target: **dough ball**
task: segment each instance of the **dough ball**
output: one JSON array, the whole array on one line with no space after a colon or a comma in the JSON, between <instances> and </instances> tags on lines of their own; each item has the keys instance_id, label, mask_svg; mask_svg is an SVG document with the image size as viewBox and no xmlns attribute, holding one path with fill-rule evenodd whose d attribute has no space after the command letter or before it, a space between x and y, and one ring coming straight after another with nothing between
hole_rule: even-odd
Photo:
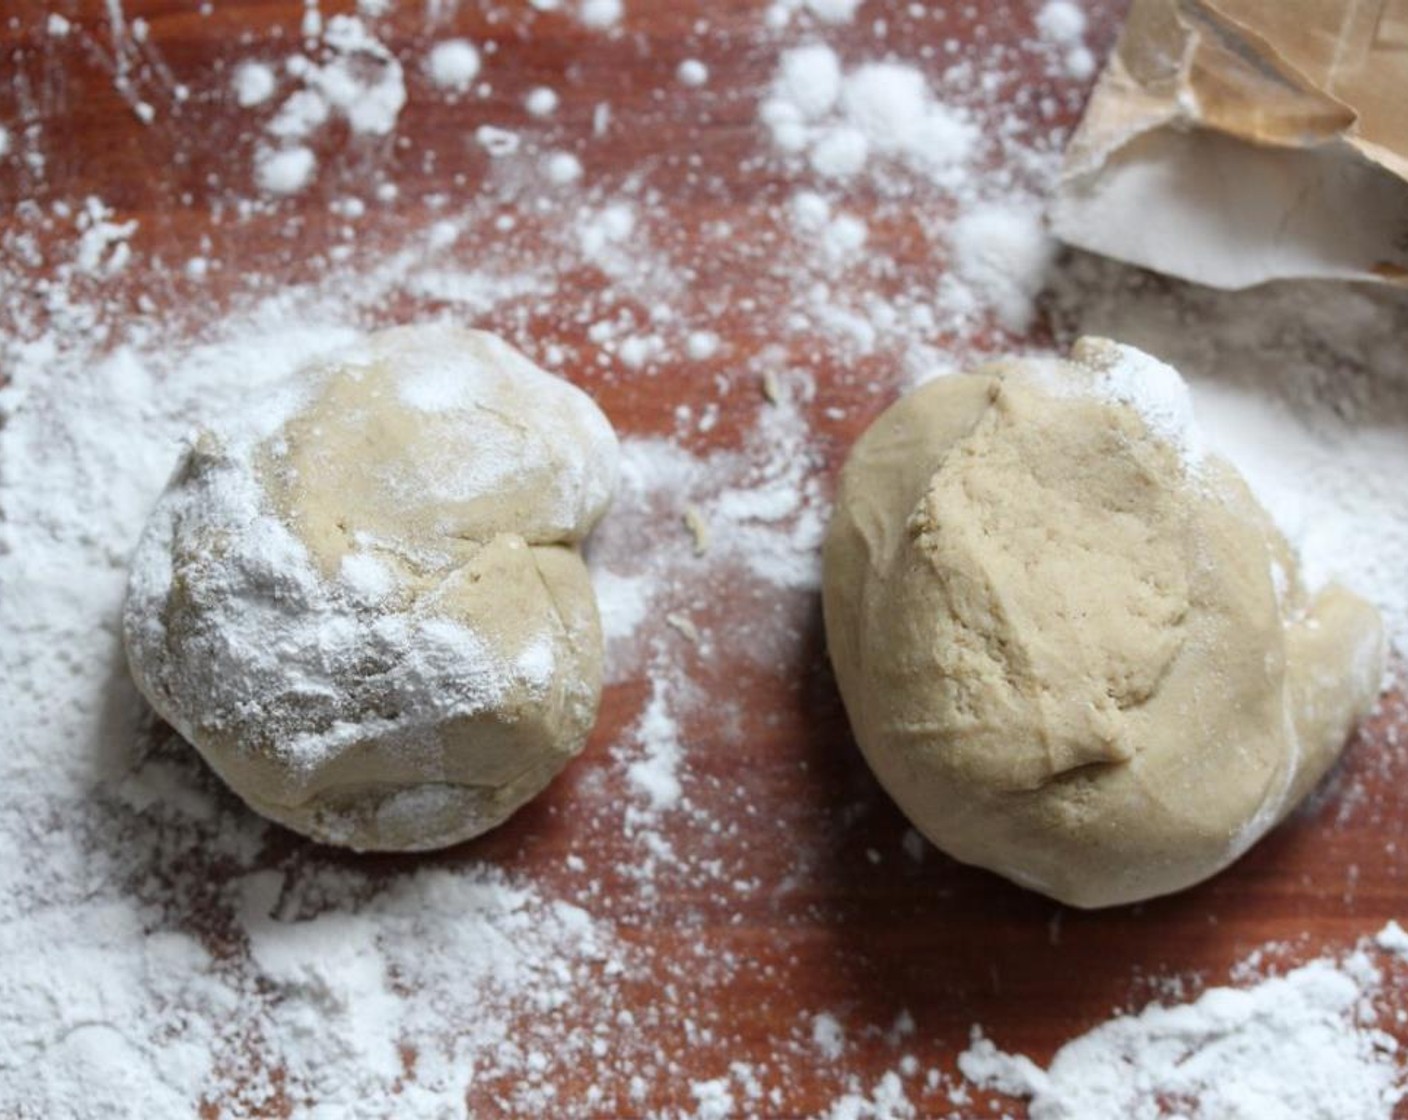
<instances>
[{"instance_id":1,"label":"dough ball","mask_svg":"<svg viewBox=\"0 0 1408 1120\"><path fill-rule=\"evenodd\" d=\"M124 622L127 655L137 684L156 709L257 812L321 841L369 851L444 847L493 828L541 790L583 745L595 719L602 679L602 640L594 594L578 546L604 512L614 490L619 452L611 425L588 397L491 335L446 326L388 330L299 374L280 389L196 436L149 521L132 563Z\"/></svg>"},{"instance_id":2,"label":"dough ball","mask_svg":"<svg viewBox=\"0 0 1408 1120\"><path fill-rule=\"evenodd\" d=\"M1381 622L1374 608L1336 585L1308 596L1290 550L1232 466L1200 446L1185 385L1173 370L1129 347L1091 338L1077 343L1071 361L1011 361L931 382L891 406L858 441L845 467L824 554L824 609L829 650L857 740L881 782L917 827L945 852L1075 906L1094 907L1131 902L1186 888L1230 864L1289 811L1330 767L1355 724L1375 703L1386 656Z\"/></svg>"}]
</instances>

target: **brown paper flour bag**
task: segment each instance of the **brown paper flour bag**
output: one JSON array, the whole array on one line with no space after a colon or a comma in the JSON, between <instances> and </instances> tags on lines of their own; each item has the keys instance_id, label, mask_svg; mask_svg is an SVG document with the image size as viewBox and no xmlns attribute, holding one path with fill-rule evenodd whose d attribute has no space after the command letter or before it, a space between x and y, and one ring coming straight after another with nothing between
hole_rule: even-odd
<instances>
[{"instance_id":1,"label":"brown paper flour bag","mask_svg":"<svg viewBox=\"0 0 1408 1120\"><path fill-rule=\"evenodd\" d=\"M1126 27L1067 152L1052 217L1055 234L1073 245L1209 285L1236 289L1279 278L1341 278L1408 283L1408 0L1134 0Z\"/></svg>"}]
</instances>

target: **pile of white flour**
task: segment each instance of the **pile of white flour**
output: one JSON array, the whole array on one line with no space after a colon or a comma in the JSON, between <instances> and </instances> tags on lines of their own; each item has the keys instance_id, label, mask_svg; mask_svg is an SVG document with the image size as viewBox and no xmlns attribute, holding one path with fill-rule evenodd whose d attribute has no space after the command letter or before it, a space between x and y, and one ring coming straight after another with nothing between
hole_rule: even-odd
<instances>
[{"instance_id":1,"label":"pile of white flour","mask_svg":"<svg viewBox=\"0 0 1408 1120\"><path fill-rule=\"evenodd\" d=\"M946 18L936 6L780 0L746 18L768 74L756 90L725 87L733 41L702 16L681 56L649 59L698 150L649 154L620 168L602 142L660 125L608 100L583 105L567 75L509 97L516 36L564 19L583 46L632 44L630 0L540 0L503 13L495 36L466 37L450 3L427 4L418 48L393 47L391 0L324 20L315 2L284 36L240 44L231 65L181 84L159 54L158 35L113 0L102 19L37 23L38 53L93 52L136 119L179 152L199 143L202 105L242 122L206 242L176 245L103 199L66 194L62 124L19 68L16 122L0 133L0 164L28 193L0 245L0 371L0 699L6 748L0 763L0 1112L28 1117L221 1114L370 1117L462 1116L466 1093L485 1111L527 1116L739 1117L809 1111L836 1120L988 1114L966 1080L1029 1099L1034 1117L1152 1116L1170 1099L1191 1116L1289 1116L1268 1077L1354 1087L1315 1114L1347 1120L1390 1117L1405 1080L1386 1034L1402 938L1345 947L1284 976L1239 975L1244 988L1114 1020L1075 1040L1045 1071L976 1040L961 1060L919 1061L915 1023L846 1005L812 1007L775 1038L766 1062L708 998L743 984L786 988L787 973L762 974L726 935L757 907L827 885L820 870L847 807L818 807L784 870L737 843L734 816L768 814L757 775L699 751L700 738L752 750L735 683L762 680L782 696L805 661L834 466L860 425L906 386L1012 347L1038 352L1045 313L1058 344L1085 332L1131 341L1186 372L1209 437L1241 463L1318 578L1341 577L1384 609L1400 656L1408 650L1408 378L1400 358L1408 311L1402 295L1323 286L1221 296L1087 259L1059 261L1041 226L1042 195L1092 66L1082 7L1067 0L1031 4L1029 27L991 28L983 50L901 26ZM427 861L357 860L296 842L246 812L145 710L128 679L116 633L129 555L150 507L193 426L406 311L492 329L625 412L645 393L675 406L623 430L624 476L615 507L588 549L608 631L612 704L629 715L563 777L567 791L523 826L556 870L529 882L503 837ZM227 296L221 244L270 219L288 222L290 249ZM465 116L453 148L397 156L406 120L450 106ZM710 124L744 96L752 127L743 152L708 145ZM653 949L637 932L665 913L690 949ZM654 175L674 184L730 207L676 209ZM316 230L291 208L310 191L327 201ZM1015 76L1036 70L1049 83L1013 94Z\"/></svg>"}]
</instances>

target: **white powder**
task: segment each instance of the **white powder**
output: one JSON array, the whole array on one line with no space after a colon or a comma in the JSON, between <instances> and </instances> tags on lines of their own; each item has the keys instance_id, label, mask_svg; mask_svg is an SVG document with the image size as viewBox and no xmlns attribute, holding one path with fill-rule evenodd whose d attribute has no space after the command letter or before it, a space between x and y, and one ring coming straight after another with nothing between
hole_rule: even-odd
<instances>
[{"instance_id":1,"label":"white powder","mask_svg":"<svg viewBox=\"0 0 1408 1120\"><path fill-rule=\"evenodd\" d=\"M1084 42L1087 21L1083 10L1071 0L1048 0L1036 15L1036 27L1043 40L1054 50L1064 71L1071 77L1083 81L1093 76L1097 60Z\"/></svg>"},{"instance_id":2,"label":"white powder","mask_svg":"<svg viewBox=\"0 0 1408 1120\"><path fill-rule=\"evenodd\" d=\"M329 21L324 38L334 57L320 68L309 68L302 76L317 87L335 108L343 114L354 133L385 135L393 130L406 96L402 67L393 54L356 17L334 16Z\"/></svg>"},{"instance_id":3,"label":"white powder","mask_svg":"<svg viewBox=\"0 0 1408 1120\"><path fill-rule=\"evenodd\" d=\"M868 1095L856 1085L835 1101L824 1115L822 1120L912 1120L917 1114L917 1110L908 1097L898 1074L892 1071L883 1075Z\"/></svg>"},{"instance_id":4,"label":"white powder","mask_svg":"<svg viewBox=\"0 0 1408 1120\"><path fill-rule=\"evenodd\" d=\"M289 96L281 105L278 112L266 125L266 132L280 139L300 139L308 137L327 122L331 115L331 109L326 99L319 93L313 90L300 90Z\"/></svg>"},{"instance_id":5,"label":"white powder","mask_svg":"<svg viewBox=\"0 0 1408 1120\"><path fill-rule=\"evenodd\" d=\"M802 120L816 120L828 113L836 104L840 94L841 82L841 69L838 55L829 47L820 43L788 50L781 55L773 91L781 104L792 106Z\"/></svg>"},{"instance_id":6,"label":"white powder","mask_svg":"<svg viewBox=\"0 0 1408 1120\"><path fill-rule=\"evenodd\" d=\"M536 117L546 117L552 115L558 107L559 98L555 91L547 87L536 87L525 97L525 106L529 113Z\"/></svg>"},{"instance_id":7,"label":"white powder","mask_svg":"<svg viewBox=\"0 0 1408 1120\"><path fill-rule=\"evenodd\" d=\"M656 813L675 807L679 803L682 793L679 776L682 759L679 726L669 710L664 683L658 680L653 685L651 696L632 734L644 755L627 766L627 776L635 790L645 798L649 811Z\"/></svg>"},{"instance_id":8,"label":"white powder","mask_svg":"<svg viewBox=\"0 0 1408 1120\"><path fill-rule=\"evenodd\" d=\"M1373 1027L1369 997L1382 979L1362 951L1339 963L1321 959L1244 989L1212 988L1192 1003L1171 1007L1151 1006L1135 1016L1116 1017L1062 1047L1045 1071L1023 1057L1003 1054L979 1034L958 1061L964 1075L980 1086L1029 1099L1031 1120L1123 1120L1131 1116L1157 1116L1166 1102L1175 1101L1188 1120L1221 1120L1226 1117L1301 1117L1322 1120L1389 1120L1404 1091L1394 1038Z\"/></svg>"},{"instance_id":9,"label":"white powder","mask_svg":"<svg viewBox=\"0 0 1408 1120\"><path fill-rule=\"evenodd\" d=\"M614 202L599 210L586 212L574 231L581 252L587 259L603 268L608 274L629 267L629 256L624 250L636 227L636 213L633 206L624 202Z\"/></svg>"},{"instance_id":10,"label":"white powder","mask_svg":"<svg viewBox=\"0 0 1408 1120\"><path fill-rule=\"evenodd\" d=\"M1103 339L1086 339L1072 352L1072 360L1097 373L1093 391L1101 398L1131 406L1152 434L1173 446L1190 467L1196 466L1203 454L1203 437L1195 421L1192 397L1187 384L1175 369L1133 347Z\"/></svg>"},{"instance_id":11,"label":"white powder","mask_svg":"<svg viewBox=\"0 0 1408 1120\"><path fill-rule=\"evenodd\" d=\"M563 185L575 182L582 177L583 171L580 160L571 153L563 152L550 153L544 163L545 173L550 181L556 184Z\"/></svg>"},{"instance_id":12,"label":"white powder","mask_svg":"<svg viewBox=\"0 0 1408 1120\"><path fill-rule=\"evenodd\" d=\"M478 144L487 151L489 155L496 158L510 156L517 152L521 144L521 138L517 132L491 125L480 125L475 132L475 138Z\"/></svg>"},{"instance_id":13,"label":"white powder","mask_svg":"<svg viewBox=\"0 0 1408 1120\"><path fill-rule=\"evenodd\" d=\"M401 61L356 16L334 15L321 32L320 50L311 55L294 55L284 63L287 72L304 86L287 100L268 128L274 136L306 137L334 115L346 120L353 133L380 137L392 132L407 98Z\"/></svg>"},{"instance_id":14,"label":"white powder","mask_svg":"<svg viewBox=\"0 0 1408 1120\"><path fill-rule=\"evenodd\" d=\"M851 21L864 0L805 0L806 9L820 19L830 23L842 23Z\"/></svg>"},{"instance_id":15,"label":"white powder","mask_svg":"<svg viewBox=\"0 0 1408 1120\"><path fill-rule=\"evenodd\" d=\"M1001 327L1019 333L1029 326L1034 313L1033 300L1044 285L1055 251L1055 243L1045 232L1040 211L1020 202L978 204L957 217L951 233L952 262L956 277L993 309Z\"/></svg>"},{"instance_id":16,"label":"white powder","mask_svg":"<svg viewBox=\"0 0 1408 1120\"><path fill-rule=\"evenodd\" d=\"M1375 936L1374 940L1377 947L1396 956L1408 958L1408 932L1396 921L1389 921Z\"/></svg>"},{"instance_id":17,"label":"white powder","mask_svg":"<svg viewBox=\"0 0 1408 1120\"><path fill-rule=\"evenodd\" d=\"M199 1022L220 1014L232 994L219 983L212 958L196 939L173 929L147 932L142 911L121 898L101 898L33 908L19 921L0 922L0 950L11 965L24 961L23 973L8 967L0 978L0 1039L1 1098L20 1114L61 1116L181 1114L194 1102L221 1054L210 1052L206 1035L181 1028L175 1015L166 1038L156 1037L134 1014L162 1002ZM35 942L68 952L35 953ZM82 935L75 937L74 922L82 923Z\"/></svg>"},{"instance_id":18,"label":"white powder","mask_svg":"<svg viewBox=\"0 0 1408 1120\"><path fill-rule=\"evenodd\" d=\"M590 1053L590 1034L554 1043L530 1022L522 1033L510 1033L501 1015L505 1003L533 991L542 1021L552 1022L554 1010L611 971L618 952L579 907L550 902L494 873L426 870L402 879L365 906L303 914L294 890L275 873L259 872L236 884L238 914L249 939L251 959L272 989L265 1029L303 1042L287 1056L287 1075L293 1084L315 1086L324 1110L355 1117L378 1115L375 1098L405 1076L397 1043L417 1049L416 1073L396 1099L403 1115L434 1116L461 1106L478 1058L527 1065L534 1046L563 1045L581 1058ZM441 993L437 1001L409 999L397 988L409 974ZM595 997L614 1004L610 984L603 984ZM467 1003L454 995L455 991L476 993Z\"/></svg>"},{"instance_id":19,"label":"white powder","mask_svg":"<svg viewBox=\"0 0 1408 1120\"><path fill-rule=\"evenodd\" d=\"M604 417L586 395L562 379L546 373L494 335L478 334L466 339L428 324L412 335L383 336L339 352L333 358L352 369L395 359L398 368L397 399L428 416L416 452L399 455L396 472L383 476L388 485L406 491L410 505L424 495L457 503L474 503L510 488L512 479L536 473L550 482L533 481L532 532L543 541L572 539L579 526L591 523L610 499L617 472L617 442ZM521 420L513 410L522 409L532 422ZM470 446L475 454L455 454Z\"/></svg>"},{"instance_id":20,"label":"white powder","mask_svg":"<svg viewBox=\"0 0 1408 1120\"><path fill-rule=\"evenodd\" d=\"M317 167L317 161L313 152L307 147L297 146L283 149L263 149L256 158L255 171L255 181L260 189L271 194L282 195L294 194L304 189L312 179Z\"/></svg>"},{"instance_id":21,"label":"white powder","mask_svg":"<svg viewBox=\"0 0 1408 1120\"><path fill-rule=\"evenodd\" d=\"M658 335L633 335L621 340L616 348L616 352L625 366L632 369L641 369L659 356L663 349L663 342Z\"/></svg>"},{"instance_id":22,"label":"white powder","mask_svg":"<svg viewBox=\"0 0 1408 1120\"><path fill-rule=\"evenodd\" d=\"M1298 552L1307 584L1313 588L1338 579L1375 602L1385 614L1391 640L1400 652L1408 651L1408 591L1401 577L1398 549L1408 546L1408 496L1399 481L1408 465L1408 450L1400 429L1370 420L1350 437L1339 431L1334 413L1322 415L1315 427L1244 392L1214 383L1195 382L1195 405L1215 447L1233 461Z\"/></svg>"},{"instance_id":23,"label":"white powder","mask_svg":"<svg viewBox=\"0 0 1408 1120\"><path fill-rule=\"evenodd\" d=\"M697 88L703 86L708 81L709 73L708 67L701 61L692 58L681 61L676 72L677 78L682 85L691 88Z\"/></svg>"},{"instance_id":24,"label":"white powder","mask_svg":"<svg viewBox=\"0 0 1408 1120\"><path fill-rule=\"evenodd\" d=\"M829 1061L836 1061L840 1059L845 1049L844 1031L838 1020L831 1014L823 1013L815 1016L812 1021L811 1037L813 1043L822 1056Z\"/></svg>"},{"instance_id":25,"label":"white powder","mask_svg":"<svg viewBox=\"0 0 1408 1120\"><path fill-rule=\"evenodd\" d=\"M937 100L923 73L912 65L892 61L864 63L844 73L833 49L818 44L786 51L780 59L771 97L760 110L777 146L785 152L807 151L812 168L825 177L846 178L865 170L874 156L877 166L900 160L936 184L955 185L976 143L977 131L964 109Z\"/></svg>"},{"instance_id":26,"label":"white powder","mask_svg":"<svg viewBox=\"0 0 1408 1120\"><path fill-rule=\"evenodd\" d=\"M479 51L472 43L464 39L452 39L437 43L430 51L426 63L428 73L433 83L440 88L462 92L468 89L480 71L481 63Z\"/></svg>"},{"instance_id":27,"label":"white powder","mask_svg":"<svg viewBox=\"0 0 1408 1120\"><path fill-rule=\"evenodd\" d=\"M868 229L864 222L852 215L843 214L835 217L826 224L822 233L822 243L826 254L836 261L843 261L857 253L865 245L868 235Z\"/></svg>"},{"instance_id":28,"label":"white powder","mask_svg":"<svg viewBox=\"0 0 1408 1120\"><path fill-rule=\"evenodd\" d=\"M800 233L814 233L822 231L830 220L831 212L831 203L816 191L802 190L795 193L790 200L790 218Z\"/></svg>"},{"instance_id":29,"label":"white powder","mask_svg":"<svg viewBox=\"0 0 1408 1120\"><path fill-rule=\"evenodd\" d=\"M587 26L596 29L605 29L615 26L621 21L624 11L622 0L581 0L580 9L580 19Z\"/></svg>"},{"instance_id":30,"label":"white powder","mask_svg":"<svg viewBox=\"0 0 1408 1120\"><path fill-rule=\"evenodd\" d=\"M748 458L757 464L736 484L725 486L705 509L718 547L711 552L732 553L754 576L776 586L804 589L820 586L819 549L829 510L813 471L815 450L809 447L801 398L810 390L807 385L796 391L786 390L783 398L768 410L753 438L756 444Z\"/></svg>"},{"instance_id":31,"label":"white powder","mask_svg":"<svg viewBox=\"0 0 1408 1120\"><path fill-rule=\"evenodd\" d=\"M601 566L595 566L592 570L593 584L597 595L604 636L608 645L608 679L618 679L612 672L611 644L618 640L631 638L647 619L652 600L651 580L644 576L627 577L618 575Z\"/></svg>"},{"instance_id":32,"label":"white powder","mask_svg":"<svg viewBox=\"0 0 1408 1120\"><path fill-rule=\"evenodd\" d=\"M711 331L695 331L690 333L686 340L686 354L692 361L706 361L718 353L721 343L719 336Z\"/></svg>"},{"instance_id":33,"label":"white powder","mask_svg":"<svg viewBox=\"0 0 1408 1120\"><path fill-rule=\"evenodd\" d=\"M276 79L272 68L262 62L242 62L236 69L234 75L234 89L237 103L242 107L249 107L264 103L273 95L277 87Z\"/></svg>"},{"instance_id":34,"label":"white powder","mask_svg":"<svg viewBox=\"0 0 1408 1120\"><path fill-rule=\"evenodd\" d=\"M128 240L138 228L138 221L115 222L111 220L114 212L99 199L91 197L85 200L76 222L80 233L75 260L75 268L81 273L96 277L110 277L121 271L131 258Z\"/></svg>"},{"instance_id":35,"label":"white powder","mask_svg":"<svg viewBox=\"0 0 1408 1120\"><path fill-rule=\"evenodd\" d=\"M905 157L919 166L948 167L965 159L973 146L976 131L961 112L934 101L926 80L918 69L901 63L885 62L864 64L846 75L841 92L842 112L851 125L859 129L878 153Z\"/></svg>"},{"instance_id":36,"label":"white powder","mask_svg":"<svg viewBox=\"0 0 1408 1120\"><path fill-rule=\"evenodd\" d=\"M831 24L843 24L851 21L864 0L778 0L767 10L766 19L771 27L782 27L798 12L804 11L821 22Z\"/></svg>"},{"instance_id":37,"label":"white powder","mask_svg":"<svg viewBox=\"0 0 1408 1120\"><path fill-rule=\"evenodd\" d=\"M698 1105L694 1115L695 1120L726 1120L735 1115L735 1101L726 1079L719 1079L692 1082L690 1090Z\"/></svg>"},{"instance_id":38,"label":"white powder","mask_svg":"<svg viewBox=\"0 0 1408 1120\"><path fill-rule=\"evenodd\" d=\"M820 135L811 148L809 159L810 165L819 175L829 179L847 179L865 169L870 152L870 145L864 134L857 129L840 126L831 129Z\"/></svg>"},{"instance_id":39,"label":"white powder","mask_svg":"<svg viewBox=\"0 0 1408 1120\"><path fill-rule=\"evenodd\" d=\"M370 552L353 551L344 555L339 568L339 575L347 592L358 605L374 606L381 602L396 589L395 575L387 565Z\"/></svg>"},{"instance_id":40,"label":"white powder","mask_svg":"<svg viewBox=\"0 0 1408 1120\"><path fill-rule=\"evenodd\" d=\"M1071 0L1048 0L1036 15L1036 25L1039 32L1044 38L1062 45L1073 45L1082 42L1086 27L1086 17L1080 7Z\"/></svg>"},{"instance_id":41,"label":"white powder","mask_svg":"<svg viewBox=\"0 0 1408 1120\"><path fill-rule=\"evenodd\" d=\"M1065 64L1067 72L1072 78L1083 81L1087 80L1095 74L1097 63L1094 54L1084 46L1074 46L1065 54Z\"/></svg>"}]
</instances>

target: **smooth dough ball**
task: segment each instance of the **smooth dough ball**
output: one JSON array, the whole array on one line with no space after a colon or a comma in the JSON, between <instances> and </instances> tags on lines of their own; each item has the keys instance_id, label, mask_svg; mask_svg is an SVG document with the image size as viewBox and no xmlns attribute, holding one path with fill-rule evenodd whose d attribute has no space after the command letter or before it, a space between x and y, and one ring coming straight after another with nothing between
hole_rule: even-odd
<instances>
[{"instance_id":1,"label":"smooth dough ball","mask_svg":"<svg viewBox=\"0 0 1408 1120\"><path fill-rule=\"evenodd\" d=\"M439 326L393 328L302 372L244 412L198 434L153 513L132 562L124 622L127 655L137 684L153 705L255 811L316 839L362 850L416 850L451 845L495 826L540 791L583 745L595 719L602 679L602 640L594 594L578 546L610 504L619 452L611 425L588 397L488 333Z\"/></svg>"},{"instance_id":2,"label":"smooth dough ball","mask_svg":"<svg viewBox=\"0 0 1408 1120\"><path fill-rule=\"evenodd\" d=\"M1226 867L1283 817L1325 773L1378 693L1386 650L1375 609L1337 585L1307 596L1290 550L1233 467L1200 446L1185 385L1173 370L1129 347L1089 338L1077 344L1070 361L1009 361L928 383L888 409L857 443L845 467L824 554L824 607L828 646L857 740L880 781L917 827L945 852L1075 906L1094 907L1131 902L1188 887Z\"/></svg>"}]
</instances>

